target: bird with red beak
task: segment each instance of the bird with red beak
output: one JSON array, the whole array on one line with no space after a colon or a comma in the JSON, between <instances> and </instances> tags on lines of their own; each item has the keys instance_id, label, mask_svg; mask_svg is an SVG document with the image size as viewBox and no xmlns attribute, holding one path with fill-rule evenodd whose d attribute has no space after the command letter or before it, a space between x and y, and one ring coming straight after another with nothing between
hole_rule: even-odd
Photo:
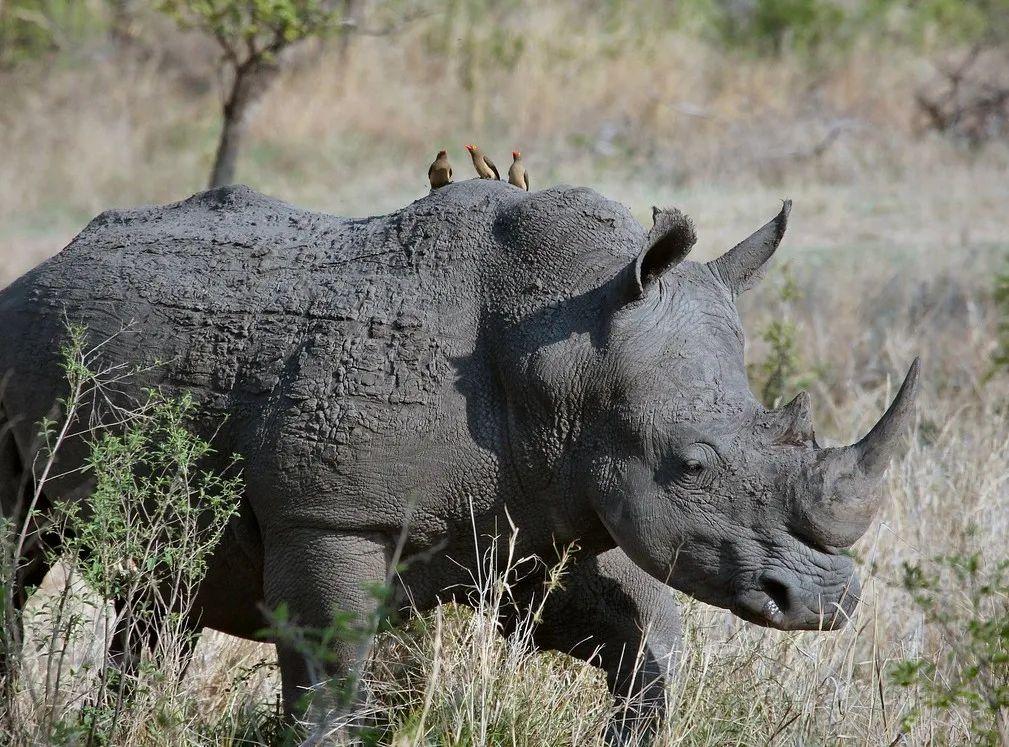
<instances>
[{"instance_id":1,"label":"bird with red beak","mask_svg":"<svg viewBox=\"0 0 1009 747\"><path fill-rule=\"evenodd\" d=\"M508 180L511 185L516 186L527 191L529 190L529 180L527 172L522 161L522 156L520 151L512 151L513 161L508 173Z\"/></svg>"},{"instance_id":2,"label":"bird with red beak","mask_svg":"<svg viewBox=\"0 0 1009 747\"><path fill-rule=\"evenodd\" d=\"M478 146L472 144L468 144L464 147L470 152L474 167L480 179L492 179L499 180L500 176L497 168L493 162L484 154Z\"/></svg>"}]
</instances>

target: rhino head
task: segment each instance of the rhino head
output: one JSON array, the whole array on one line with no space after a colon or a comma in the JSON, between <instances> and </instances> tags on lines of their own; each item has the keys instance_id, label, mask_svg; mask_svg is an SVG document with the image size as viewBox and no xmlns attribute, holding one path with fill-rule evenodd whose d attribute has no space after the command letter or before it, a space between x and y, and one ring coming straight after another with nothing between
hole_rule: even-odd
<instances>
[{"instance_id":1,"label":"rhino head","mask_svg":"<svg viewBox=\"0 0 1009 747\"><path fill-rule=\"evenodd\" d=\"M880 479L910 421L918 377L917 359L890 407L866 436L850 446L824 449L816 441L806 392L779 409L766 409L750 392L745 371L742 327L734 301L757 281L784 234L790 208L788 201L775 218L715 261L700 264L685 259L696 238L690 221L676 210L655 212L651 233L638 232L638 255L595 283L598 290L583 294L579 315L596 319L586 336L574 324L525 357L513 401L527 403L515 419L522 443L532 443L526 463L549 478L559 504L572 495L586 502L612 539L636 564L658 579L702 601L728 609L750 622L781 629L828 629L843 626L858 603L859 585L851 558L844 552L866 531L880 505ZM550 464L533 465L533 453L551 453ZM584 243L590 234L585 226L570 233ZM626 241L633 232L616 232L614 240Z\"/></svg>"}]
</instances>

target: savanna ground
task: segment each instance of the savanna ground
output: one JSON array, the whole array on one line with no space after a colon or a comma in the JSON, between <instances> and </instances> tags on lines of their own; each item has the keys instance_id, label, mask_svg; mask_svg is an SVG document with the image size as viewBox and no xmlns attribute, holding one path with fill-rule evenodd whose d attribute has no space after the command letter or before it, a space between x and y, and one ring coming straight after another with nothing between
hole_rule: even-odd
<instances>
[{"instance_id":1,"label":"savanna ground","mask_svg":"<svg viewBox=\"0 0 1009 747\"><path fill-rule=\"evenodd\" d=\"M696 258L714 257L774 214L785 196L796 202L775 270L743 303L753 389L770 401L810 389L820 442L850 442L877 419L914 355L923 356L923 389L907 456L887 472L885 509L855 550L864 583L863 601L849 627L838 633L782 633L755 628L722 611L684 599L685 648L660 744L1008 744L1007 585L999 576L1009 524L1008 372L997 365L1000 314L994 291L1009 252L1009 143L1003 130L976 143L929 127L915 96L942 86L938 71L963 56L973 33L952 34L943 15L922 19L899 3L857 31L823 20L844 43L788 28L769 49L704 25L702 12L673 16L663 3L450 3L384 36L354 35L345 54L337 40L305 43L258 108L239 167L239 180L298 205L350 216L384 214L426 193L426 167L440 147L448 148L458 178L471 172L463 143L478 142L502 165L513 147L523 151L534 189L560 183L587 185L625 204L645 223L652 205L677 205L695 219L700 239ZM203 188L219 125L220 97L212 43L141 7L126 39L110 41L100 2L85 2L56 20L56 48L0 71L0 285L59 250L95 214L106 208L177 200ZM404 633L387 634L373 669L375 708L390 712L393 724L382 740L395 744L597 744L610 706L601 676L561 656L531 656L519 640L500 642L486 620L445 609ZM133 714L145 726L118 740L147 744L254 742L276 738L277 679L271 648L213 633L203 637L181 689L173 721ZM55 574L35 599L28 624L44 627L46 594L60 587ZM101 615L94 609L78 647L101 631ZM981 75L1005 74L996 61ZM60 740L55 730L37 740Z\"/></svg>"}]
</instances>

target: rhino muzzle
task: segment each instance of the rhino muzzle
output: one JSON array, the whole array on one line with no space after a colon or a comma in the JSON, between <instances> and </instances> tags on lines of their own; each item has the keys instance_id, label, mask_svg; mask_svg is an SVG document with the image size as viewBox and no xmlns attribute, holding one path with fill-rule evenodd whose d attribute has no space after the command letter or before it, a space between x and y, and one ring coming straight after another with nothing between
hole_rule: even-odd
<instances>
[{"instance_id":1,"label":"rhino muzzle","mask_svg":"<svg viewBox=\"0 0 1009 747\"><path fill-rule=\"evenodd\" d=\"M830 630L842 628L847 624L859 602L860 585L850 560L841 557L831 573L815 580L789 570L777 569L761 572L755 579L753 587L739 594L732 609L735 614L752 623L781 630Z\"/></svg>"}]
</instances>

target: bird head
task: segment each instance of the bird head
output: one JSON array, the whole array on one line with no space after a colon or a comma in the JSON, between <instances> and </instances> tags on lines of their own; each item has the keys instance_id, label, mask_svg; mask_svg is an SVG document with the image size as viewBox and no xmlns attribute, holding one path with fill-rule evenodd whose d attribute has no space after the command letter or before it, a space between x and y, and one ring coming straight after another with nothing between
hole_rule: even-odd
<instances>
[{"instance_id":1,"label":"bird head","mask_svg":"<svg viewBox=\"0 0 1009 747\"><path fill-rule=\"evenodd\" d=\"M444 157L448 154L446 150L439 150L437 154L438 159L439 158Z\"/></svg>"},{"instance_id":2,"label":"bird head","mask_svg":"<svg viewBox=\"0 0 1009 747\"><path fill-rule=\"evenodd\" d=\"M466 144L468 145L465 145L466 150L472 153L477 149L475 145L470 144Z\"/></svg>"},{"instance_id":3,"label":"bird head","mask_svg":"<svg viewBox=\"0 0 1009 747\"><path fill-rule=\"evenodd\" d=\"M517 159L521 158L521 152L516 150L512 152L513 159Z\"/></svg>"}]
</instances>

